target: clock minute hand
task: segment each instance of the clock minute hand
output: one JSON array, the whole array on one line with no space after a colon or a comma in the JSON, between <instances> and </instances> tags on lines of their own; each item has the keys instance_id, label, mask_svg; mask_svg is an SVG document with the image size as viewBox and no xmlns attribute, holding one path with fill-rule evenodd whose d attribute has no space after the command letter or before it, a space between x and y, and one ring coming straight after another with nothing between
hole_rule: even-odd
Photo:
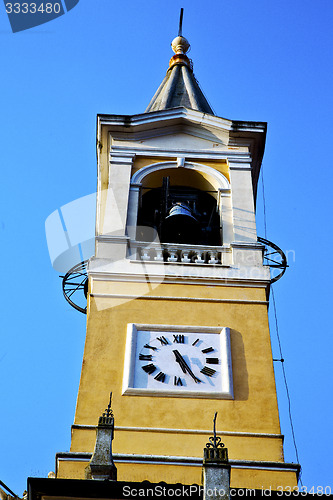
<instances>
[{"instance_id":1,"label":"clock minute hand","mask_svg":"<svg viewBox=\"0 0 333 500\"><path fill-rule=\"evenodd\" d=\"M192 377L193 375L193 374L188 366L186 362L178 350L173 350L174 354L175 354L176 360L179 364L183 372L191 374Z\"/></svg>"},{"instance_id":2,"label":"clock minute hand","mask_svg":"<svg viewBox=\"0 0 333 500\"><path fill-rule=\"evenodd\" d=\"M184 373L188 372L188 373L193 379L196 383L200 383L202 381L196 377L191 370L182 356L179 352L178 350L173 350L174 354L175 354L176 360L180 365L181 368Z\"/></svg>"},{"instance_id":3,"label":"clock minute hand","mask_svg":"<svg viewBox=\"0 0 333 500\"><path fill-rule=\"evenodd\" d=\"M187 367L186 363L181 355L178 350L173 350L174 354L175 354L176 360L179 364L181 368L184 373L187 373Z\"/></svg>"}]
</instances>

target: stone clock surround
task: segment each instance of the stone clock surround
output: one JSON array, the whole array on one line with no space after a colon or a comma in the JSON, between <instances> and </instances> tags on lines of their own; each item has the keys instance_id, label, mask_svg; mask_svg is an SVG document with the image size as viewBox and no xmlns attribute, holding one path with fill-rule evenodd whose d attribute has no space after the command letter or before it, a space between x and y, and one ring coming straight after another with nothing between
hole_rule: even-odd
<instances>
[{"instance_id":1,"label":"stone clock surround","mask_svg":"<svg viewBox=\"0 0 333 500\"><path fill-rule=\"evenodd\" d=\"M130 323L127 328L127 334L124 366L123 387L122 395L134 395L164 397L184 397L218 399L233 399L232 363L231 358L230 333L229 328L223 327L194 326L182 325L136 324ZM136 387L134 382L135 376L138 350L137 345L138 332L153 332L157 335L162 335L166 332L172 332L173 334L192 335L219 335L218 343L220 348L218 354L220 361L219 365L221 372L221 379L219 385L208 391L202 390L199 383L194 389L174 390L161 386L161 390L141 387Z\"/></svg>"}]
</instances>

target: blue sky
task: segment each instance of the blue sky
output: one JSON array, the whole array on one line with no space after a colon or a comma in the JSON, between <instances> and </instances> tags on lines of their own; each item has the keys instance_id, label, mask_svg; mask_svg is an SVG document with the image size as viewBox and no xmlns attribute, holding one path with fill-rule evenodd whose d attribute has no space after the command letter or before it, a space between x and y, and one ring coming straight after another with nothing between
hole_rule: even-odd
<instances>
[{"instance_id":1,"label":"blue sky","mask_svg":"<svg viewBox=\"0 0 333 500\"><path fill-rule=\"evenodd\" d=\"M27 476L46 476L54 467L55 452L69 450L85 336L85 316L71 308L62 297L61 281L49 260L44 227L46 218L62 205L96 191L96 113L131 114L143 112L165 74L171 54L170 42L177 33L180 6L185 8L183 32L190 42L195 74L217 115L236 120L268 121L268 132L263 165L267 219L267 237L294 256L283 279L274 285L280 334L289 386L298 451L303 470L303 483L307 486L332 486L331 458L332 440L332 302L331 295L332 161L331 157L333 86L332 58L333 50L333 5L331 0L281 0L275 3L264 0L212 0L205 2L196 0L142 1L80 0L79 4L67 14L45 25L15 34L11 32L4 6L0 4L1 81L0 147L1 181L1 294L0 395L0 479L19 495L24 491ZM276 363L276 373L282 430L285 435L286 461L296 461L291 436L281 365ZM261 182L258 194L258 233L264 236ZM279 357L272 315L271 328L274 357Z\"/></svg>"}]
</instances>

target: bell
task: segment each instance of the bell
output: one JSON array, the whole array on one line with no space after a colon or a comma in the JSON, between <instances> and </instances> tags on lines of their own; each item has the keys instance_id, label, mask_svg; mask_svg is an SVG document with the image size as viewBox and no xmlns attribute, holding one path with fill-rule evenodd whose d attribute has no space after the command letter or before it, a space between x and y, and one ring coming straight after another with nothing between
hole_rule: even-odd
<instances>
[{"instance_id":1,"label":"bell","mask_svg":"<svg viewBox=\"0 0 333 500\"><path fill-rule=\"evenodd\" d=\"M172 243L181 243L192 244L196 242L198 233L198 220L194 217L190 208L186 205L180 202L179 202L171 207L168 215L165 219L163 225L163 240Z\"/></svg>"},{"instance_id":2,"label":"bell","mask_svg":"<svg viewBox=\"0 0 333 500\"><path fill-rule=\"evenodd\" d=\"M181 203L182 202L178 202L170 209L169 214L165 219L166 220L171 218L172 217L183 217L190 218L193 220L190 222L194 222L196 223L198 222L196 218L192 215L191 209L186 205ZM184 221L185 223L185 218Z\"/></svg>"}]
</instances>

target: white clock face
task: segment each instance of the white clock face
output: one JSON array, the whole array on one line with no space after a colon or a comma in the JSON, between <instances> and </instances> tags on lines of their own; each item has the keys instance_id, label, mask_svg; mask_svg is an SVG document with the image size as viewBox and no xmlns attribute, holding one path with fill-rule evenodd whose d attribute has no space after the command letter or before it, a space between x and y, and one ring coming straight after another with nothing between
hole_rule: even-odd
<instances>
[{"instance_id":1,"label":"white clock face","mask_svg":"<svg viewBox=\"0 0 333 500\"><path fill-rule=\"evenodd\" d=\"M225 328L169 326L163 325L129 325L125 366L123 393L145 395L191 397L211 397L232 398L231 360L230 353L229 329Z\"/></svg>"}]
</instances>

